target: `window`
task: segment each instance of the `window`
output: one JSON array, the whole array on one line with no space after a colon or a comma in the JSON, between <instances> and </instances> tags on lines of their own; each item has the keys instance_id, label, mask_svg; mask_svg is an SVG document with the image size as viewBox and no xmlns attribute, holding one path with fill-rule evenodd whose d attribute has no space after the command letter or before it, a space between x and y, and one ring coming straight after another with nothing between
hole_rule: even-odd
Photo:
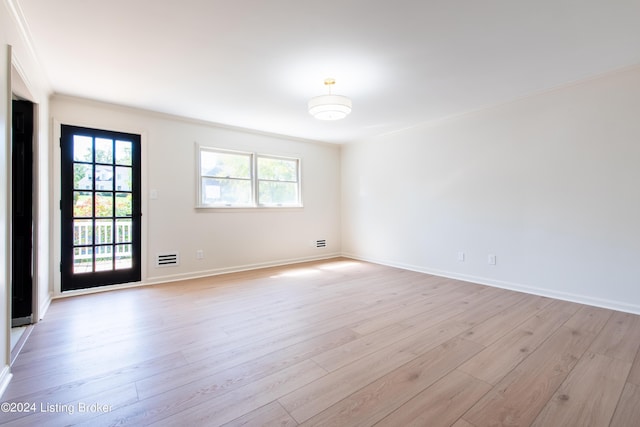
<instances>
[{"instance_id":1,"label":"window","mask_svg":"<svg viewBox=\"0 0 640 427\"><path fill-rule=\"evenodd\" d=\"M199 146L199 167L198 190L199 198L198 207L301 207L300 182L300 160L295 158L289 158L251 153L229 151Z\"/></svg>"},{"instance_id":2,"label":"window","mask_svg":"<svg viewBox=\"0 0 640 427\"><path fill-rule=\"evenodd\" d=\"M216 151L200 148L200 170L201 192L200 200L202 205L207 206L249 206L253 205L252 188L252 154Z\"/></svg>"},{"instance_id":3,"label":"window","mask_svg":"<svg viewBox=\"0 0 640 427\"><path fill-rule=\"evenodd\" d=\"M257 156L257 184L258 188L257 195L258 205L265 206L294 206L300 204L298 179L299 173L299 163L298 159L292 159L262 156Z\"/></svg>"}]
</instances>

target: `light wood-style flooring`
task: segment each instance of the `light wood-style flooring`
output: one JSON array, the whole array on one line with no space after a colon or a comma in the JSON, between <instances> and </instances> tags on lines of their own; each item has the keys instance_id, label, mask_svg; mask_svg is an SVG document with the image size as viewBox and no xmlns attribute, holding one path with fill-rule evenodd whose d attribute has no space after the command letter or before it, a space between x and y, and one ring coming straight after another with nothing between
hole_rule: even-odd
<instances>
[{"instance_id":1,"label":"light wood-style flooring","mask_svg":"<svg viewBox=\"0 0 640 427\"><path fill-rule=\"evenodd\" d=\"M0 413L0 423L12 426L102 425L217 426L490 426L640 426L640 316L504 290L341 258L57 300L53 302L44 320L35 327L13 367L14 378L1 400L34 405L35 413Z\"/></svg>"}]
</instances>

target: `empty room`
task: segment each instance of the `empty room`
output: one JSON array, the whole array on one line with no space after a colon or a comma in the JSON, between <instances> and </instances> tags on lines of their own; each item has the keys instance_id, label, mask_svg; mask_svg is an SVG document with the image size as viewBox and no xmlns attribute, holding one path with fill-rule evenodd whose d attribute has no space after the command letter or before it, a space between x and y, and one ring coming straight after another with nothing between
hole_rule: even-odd
<instances>
[{"instance_id":1,"label":"empty room","mask_svg":"<svg viewBox=\"0 0 640 427\"><path fill-rule=\"evenodd\" d=\"M183 1L3 0L0 9L0 309L0 425L15 426L485 426L639 426L640 417L640 0L535 1L399 1L187 0Z\"/></svg>"}]
</instances>

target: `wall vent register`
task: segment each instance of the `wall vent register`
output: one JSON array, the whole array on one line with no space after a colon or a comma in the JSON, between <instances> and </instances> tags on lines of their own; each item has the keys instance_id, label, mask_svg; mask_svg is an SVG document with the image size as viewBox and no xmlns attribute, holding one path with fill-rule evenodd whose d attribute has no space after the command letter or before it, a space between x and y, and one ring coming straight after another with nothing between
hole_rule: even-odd
<instances>
[{"instance_id":1,"label":"wall vent register","mask_svg":"<svg viewBox=\"0 0 640 427\"><path fill-rule=\"evenodd\" d=\"M176 251L171 253L165 253L157 255L156 266L159 267L166 267L175 266L179 265L179 255Z\"/></svg>"}]
</instances>

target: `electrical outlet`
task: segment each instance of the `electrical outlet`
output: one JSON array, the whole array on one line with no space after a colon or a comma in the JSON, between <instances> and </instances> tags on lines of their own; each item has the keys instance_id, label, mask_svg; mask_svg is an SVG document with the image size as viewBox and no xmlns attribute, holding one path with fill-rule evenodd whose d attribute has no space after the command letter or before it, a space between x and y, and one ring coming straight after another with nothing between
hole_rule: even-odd
<instances>
[{"instance_id":1,"label":"electrical outlet","mask_svg":"<svg viewBox=\"0 0 640 427\"><path fill-rule=\"evenodd\" d=\"M196 258L198 259L202 259L204 258L204 254L203 249L202 251L201 249L196 251Z\"/></svg>"},{"instance_id":2,"label":"electrical outlet","mask_svg":"<svg viewBox=\"0 0 640 427\"><path fill-rule=\"evenodd\" d=\"M494 254L489 254L488 257L488 264L492 265L496 265L496 255Z\"/></svg>"},{"instance_id":3,"label":"electrical outlet","mask_svg":"<svg viewBox=\"0 0 640 427\"><path fill-rule=\"evenodd\" d=\"M457 255L457 260L460 262L464 262L465 260L465 253L461 251L459 251Z\"/></svg>"}]
</instances>

